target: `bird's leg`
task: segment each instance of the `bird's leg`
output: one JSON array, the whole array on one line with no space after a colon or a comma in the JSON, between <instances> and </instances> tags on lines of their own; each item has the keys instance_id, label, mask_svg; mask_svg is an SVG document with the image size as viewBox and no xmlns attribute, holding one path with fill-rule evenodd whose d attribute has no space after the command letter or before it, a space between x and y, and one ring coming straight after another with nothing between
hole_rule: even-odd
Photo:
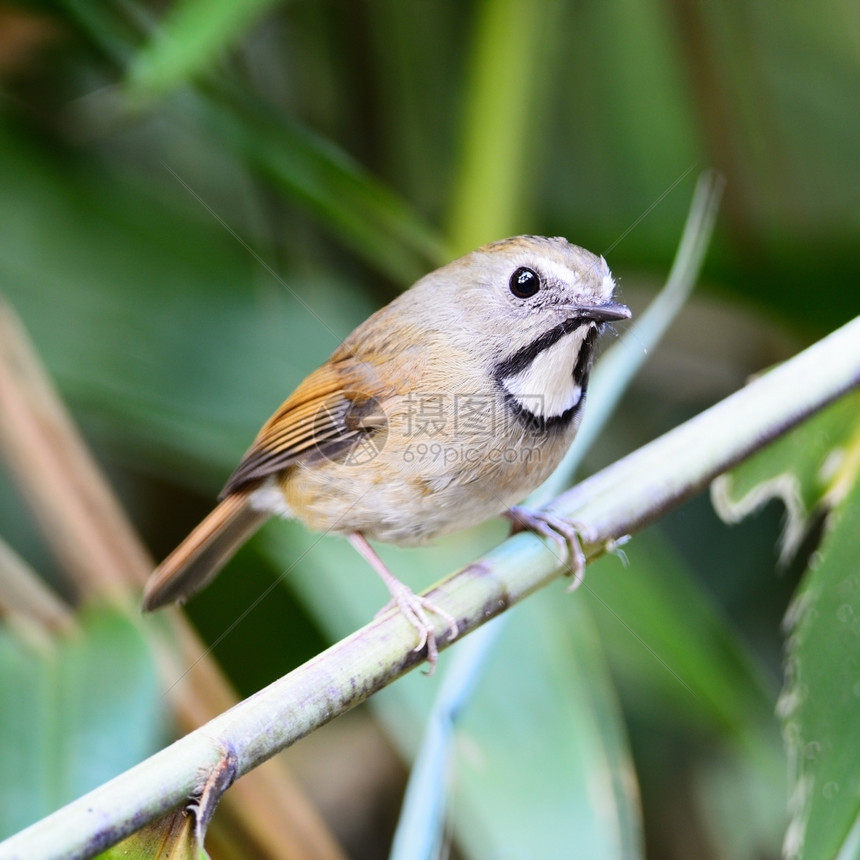
<instances>
[{"instance_id":1,"label":"bird's leg","mask_svg":"<svg viewBox=\"0 0 860 860\"><path fill-rule=\"evenodd\" d=\"M587 526L569 520L548 510L535 510L521 506L514 506L503 515L512 522L511 534L528 530L553 541L562 555L560 561L568 563L569 573L573 580L568 590L574 590L583 582L586 563L586 559L580 539L590 540L590 531Z\"/></svg>"},{"instance_id":2,"label":"bird's leg","mask_svg":"<svg viewBox=\"0 0 860 860\"><path fill-rule=\"evenodd\" d=\"M430 675L434 671L438 656L435 628L428 617L429 612L440 616L447 622L452 640L459 634L458 626L454 617L422 596L415 594L412 590L393 575L365 538L359 532L348 534L348 540L377 573L385 584L392 597L391 603L395 605L419 634L419 642L414 650L419 651L427 646L427 660L430 665Z\"/></svg>"}]
</instances>

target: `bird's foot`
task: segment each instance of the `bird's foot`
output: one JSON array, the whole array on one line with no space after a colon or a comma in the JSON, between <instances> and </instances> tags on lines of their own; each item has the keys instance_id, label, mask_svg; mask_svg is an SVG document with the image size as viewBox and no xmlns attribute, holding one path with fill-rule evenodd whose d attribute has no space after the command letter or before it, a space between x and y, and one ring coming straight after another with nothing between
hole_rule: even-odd
<instances>
[{"instance_id":1,"label":"bird's foot","mask_svg":"<svg viewBox=\"0 0 860 860\"><path fill-rule=\"evenodd\" d=\"M419 641L413 650L417 652L427 648L428 675L434 674L438 656L438 648L435 627L428 614L436 614L446 621L450 637L453 641L459 633L458 624L452 615L423 596L415 594L410 588L392 576L391 580L386 579L385 583L393 597L380 613L396 607L418 633Z\"/></svg>"},{"instance_id":2,"label":"bird's foot","mask_svg":"<svg viewBox=\"0 0 860 860\"><path fill-rule=\"evenodd\" d=\"M540 536L550 539L558 548L561 554L560 561L568 564L568 574L573 578L568 590L573 591L581 584L584 578L586 559L582 546L582 540L593 542L592 530L586 525L572 521L549 510L535 510L521 506L514 506L504 514L512 523L511 534L529 530Z\"/></svg>"},{"instance_id":3,"label":"bird's foot","mask_svg":"<svg viewBox=\"0 0 860 860\"><path fill-rule=\"evenodd\" d=\"M395 577L361 534L352 532L348 537L351 544L371 565L383 581L393 598L378 614L382 614L395 606L415 629L419 636L419 642L413 651L421 651L426 645L429 668L428 674L433 674L438 658L438 647L435 626L428 617L430 613L440 616L447 622L451 639L455 639L459 632L457 622L452 615L423 596L417 595L407 586Z\"/></svg>"}]
</instances>

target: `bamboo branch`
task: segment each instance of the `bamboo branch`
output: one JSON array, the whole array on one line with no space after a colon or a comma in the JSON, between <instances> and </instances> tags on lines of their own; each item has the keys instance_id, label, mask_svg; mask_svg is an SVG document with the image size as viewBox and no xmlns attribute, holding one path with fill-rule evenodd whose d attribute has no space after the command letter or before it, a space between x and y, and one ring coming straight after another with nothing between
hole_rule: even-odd
<instances>
[{"instance_id":1,"label":"bamboo branch","mask_svg":"<svg viewBox=\"0 0 860 860\"><path fill-rule=\"evenodd\" d=\"M400 614L390 611L287 675L144 762L0 844L0 860L90 857L184 801L199 782L201 770L217 766L227 750L236 757L239 775L249 772L268 758L372 695L423 660L422 655L411 650L415 632ZM854 387L860 386L860 317L708 410L564 493L550 507L584 525L589 538L588 553L591 558L605 551L616 540L639 529L700 491L711 479ZM462 636L561 575L557 558L537 536L523 533L515 536L431 590L431 600L457 618ZM437 633L440 650L451 644L445 624Z\"/></svg>"}]
</instances>

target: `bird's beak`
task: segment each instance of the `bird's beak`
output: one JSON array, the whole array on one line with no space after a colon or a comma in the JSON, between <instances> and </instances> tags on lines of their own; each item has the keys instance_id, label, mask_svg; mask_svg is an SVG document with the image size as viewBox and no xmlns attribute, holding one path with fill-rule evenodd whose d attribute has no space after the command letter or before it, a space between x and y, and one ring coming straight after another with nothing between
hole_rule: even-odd
<instances>
[{"instance_id":1,"label":"bird's beak","mask_svg":"<svg viewBox=\"0 0 860 860\"><path fill-rule=\"evenodd\" d=\"M622 304L610 302L602 305L591 308L584 308L580 310L581 314L596 322L608 322L632 318L632 314L629 308Z\"/></svg>"},{"instance_id":2,"label":"bird's beak","mask_svg":"<svg viewBox=\"0 0 860 860\"><path fill-rule=\"evenodd\" d=\"M587 319L596 322L608 322L621 320L631 318L632 314L628 307L618 303L608 302L601 305L593 306L572 306L563 305L558 307L559 310L563 310L571 313L576 317L582 319Z\"/></svg>"}]
</instances>

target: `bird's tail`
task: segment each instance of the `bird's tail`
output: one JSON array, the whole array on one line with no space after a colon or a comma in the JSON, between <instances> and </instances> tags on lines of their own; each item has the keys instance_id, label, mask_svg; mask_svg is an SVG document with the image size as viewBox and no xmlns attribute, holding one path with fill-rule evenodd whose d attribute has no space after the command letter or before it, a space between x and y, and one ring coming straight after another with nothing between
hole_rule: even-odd
<instances>
[{"instance_id":1,"label":"bird's tail","mask_svg":"<svg viewBox=\"0 0 860 860\"><path fill-rule=\"evenodd\" d=\"M206 585L220 570L238 549L263 523L268 517L267 513L255 510L250 506L248 492L235 492L226 497L153 572L146 584L142 603L144 611L151 611L175 601L182 601Z\"/></svg>"}]
</instances>

